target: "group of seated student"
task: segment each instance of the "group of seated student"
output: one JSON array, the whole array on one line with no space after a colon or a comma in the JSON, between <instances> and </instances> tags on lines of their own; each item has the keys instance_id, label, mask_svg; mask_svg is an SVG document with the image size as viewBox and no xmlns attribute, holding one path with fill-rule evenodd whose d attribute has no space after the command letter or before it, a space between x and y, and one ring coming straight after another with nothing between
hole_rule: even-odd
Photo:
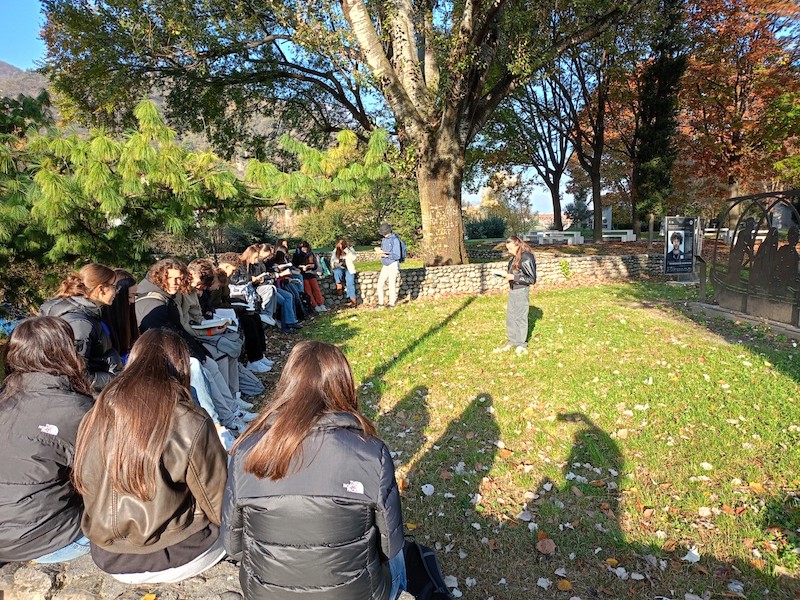
<instances>
[{"instance_id":1,"label":"group of seated student","mask_svg":"<svg viewBox=\"0 0 800 600\"><path fill-rule=\"evenodd\" d=\"M239 578L245 599L287 599L305 595L328 600L358 599L395 600L405 587L404 542L400 499L391 456L372 423L359 413L356 389L349 363L338 347L321 342L301 341L291 350L273 396L233 446L229 460L209 409L193 400L193 360L201 364L210 361L197 337L180 328L182 283L186 266L172 258L157 262L137 288L136 309L140 332L123 366L93 399L88 367L92 354L82 352L69 321L49 315L22 320L8 340L4 362L7 374L0 396L0 436L6 456L0 464L0 562L31 560L38 563L62 562L88 554L100 569L121 582L132 584L170 583L200 574L226 556L240 562ZM90 279L78 296L112 303L111 292L93 289ZM112 286L111 276L96 285Z\"/></svg>"}]
</instances>

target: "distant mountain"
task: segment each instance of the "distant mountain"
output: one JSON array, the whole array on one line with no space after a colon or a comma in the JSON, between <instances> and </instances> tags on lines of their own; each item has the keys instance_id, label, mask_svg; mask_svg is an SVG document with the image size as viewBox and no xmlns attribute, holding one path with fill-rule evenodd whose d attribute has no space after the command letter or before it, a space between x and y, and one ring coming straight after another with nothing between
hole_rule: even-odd
<instances>
[{"instance_id":1,"label":"distant mountain","mask_svg":"<svg viewBox=\"0 0 800 600\"><path fill-rule=\"evenodd\" d=\"M25 71L7 63L0 61L0 97L8 97L15 98L21 94L29 96L37 96L44 89L48 89L48 83L47 78L40 74L33 71Z\"/></svg>"}]
</instances>

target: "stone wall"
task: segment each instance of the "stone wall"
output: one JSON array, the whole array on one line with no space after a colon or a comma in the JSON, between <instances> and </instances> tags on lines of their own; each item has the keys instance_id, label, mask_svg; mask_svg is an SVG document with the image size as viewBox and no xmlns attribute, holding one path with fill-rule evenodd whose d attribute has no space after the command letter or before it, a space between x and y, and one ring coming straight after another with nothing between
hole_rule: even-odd
<instances>
[{"instance_id":1,"label":"stone wall","mask_svg":"<svg viewBox=\"0 0 800 600\"><path fill-rule=\"evenodd\" d=\"M398 300L414 300L418 298L434 298L451 294L478 294L507 289L506 281L491 274L492 269L506 269L507 261L456 266L428 267L409 269L401 268L398 290ZM546 286L565 282L573 278L584 280L609 281L637 278L644 274L659 275L663 273L663 258L660 254L614 256L561 256L541 255L537 257L538 285ZM359 301L369 304L377 303L376 287L379 272L359 272L356 277L356 288ZM323 277L319 282L328 305L344 304L348 298L336 297L335 284L332 277Z\"/></svg>"}]
</instances>

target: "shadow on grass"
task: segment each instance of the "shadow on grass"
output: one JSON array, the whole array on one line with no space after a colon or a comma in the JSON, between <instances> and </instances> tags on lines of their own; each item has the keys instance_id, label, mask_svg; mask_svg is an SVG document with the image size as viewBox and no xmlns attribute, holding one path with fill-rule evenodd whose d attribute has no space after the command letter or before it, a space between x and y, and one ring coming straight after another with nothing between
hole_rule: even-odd
<instances>
[{"instance_id":1,"label":"shadow on grass","mask_svg":"<svg viewBox=\"0 0 800 600\"><path fill-rule=\"evenodd\" d=\"M474 295L464 300L462 304L441 321L431 327L424 333L415 339L402 350L374 368L372 372L365 377L363 381L382 380L389 371L402 363L403 360L417 349L421 345L425 343L429 338L443 329L477 299Z\"/></svg>"},{"instance_id":2,"label":"shadow on grass","mask_svg":"<svg viewBox=\"0 0 800 600\"><path fill-rule=\"evenodd\" d=\"M554 523L559 523L559 532L552 537L569 547L576 548L576 557L569 564L567 574L575 585L575 591L593 598L606 596L648 598L656 591L673 597L706 598L718 597L761 598L800 598L800 580L782 574L766 575L763 565L738 559L725 561L701 554L695 564L683 559L690 551L679 539L649 545L627 542L624 528L618 517L623 499L618 476L624 472L625 460L616 441L583 413L558 414L558 421L576 424L572 446L564 468L565 484L547 489L548 479L539 483L537 497L530 506L534 521L539 521L540 528L552 528ZM782 501L778 500L765 508L764 526L775 529L774 536L786 552L796 552L798 542L797 529L800 525L800 501L792 494ZM649 507L637 505L638 527L649 528ZM539 563L547 563L550 558L539 553Z\"/></svg>"},{"instance_id":3,"label":"shadow on grass","mask_svg":"<svg viewBox=\"0 0 800 600\"><path fill-rule=\"evenodd\" d=\"M414 519L408 525L410 535L429 545L435 540L443 542L438 554L445 576L452 573L461 553L479 556L478 561L486 569L492 569L492 546L498 531L498 523L481 515L482 510L480 502L482 487L497 458L498 447L495 443L500 437L500 430L495 418L492 397L486 393L478 393L463 411L452 419L443 433L429 445L428 450L408 466L404 503L406 520ZM428 496L423 489L427 485L433 485L434 491Z\"/></svg>"}]
</instances>

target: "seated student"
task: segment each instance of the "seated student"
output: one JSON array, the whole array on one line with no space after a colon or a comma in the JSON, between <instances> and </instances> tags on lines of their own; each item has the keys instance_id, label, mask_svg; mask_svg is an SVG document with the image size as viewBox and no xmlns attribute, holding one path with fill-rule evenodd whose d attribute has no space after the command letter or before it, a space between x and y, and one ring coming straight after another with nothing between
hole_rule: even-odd
<instances>
[{"instance_id":1,"label":"seated student","mask_svg":"<svg viewBox=\"0 0 800 600\"><path fill-rule=\"evenodd\" d=\"M207 289L214 281L214 268L212 263L205 259L196 259L187 266L189 278L188 285L175 296L183 328L197 339L217 365L234 397L239 393L238 360L242 350L242 341L238 334L228 330L226 325L213 328L195 329L204 319L212 317L213 313L208 306L210 295Z\"/></svg>"},{"instance_id":2,"label":"seated student","mask_svg":"<svg viewBox=\"0 0 800 600\"><path fill-rule=\"evenodd\" d=\"M241 307L234 307L231 300L226 269L222 268L223 263L229 268L237 268L224 261L239 260L237 255L231 253L234 258L224 254L219 259L221 267L215 270L215 283L210 287L209 307L212 311L221 308L235 310L244 339L245 352L248 360L246 368L257 373L270 372L274 362L266 358L266 346L264 334L260 319L252 313Z\"/></svg>"},{"instance_id":3,"label":"seated student","mask_svg":"<svg viewBox=\"0 0 800 600\"><path fill-rule=\"evenodd\" d=\"M278 299L275 286L269 285L265 278L269 275L260 257L260 244L252 244L246 248L240 257L241 265L230 277L230 283L238 286L250 284L257 293L259 314L262 321L269 325L277 325L273 315L277 307Z\"/></svg>"},{"instance_id":4,"label":"seated student","mask_svg":"<svg viewBox=\"0 0 800 600\"><path fill-rule=\"evenodd\" d=\"M269 244L260 244L259 256L265 269L265 272L263 280L276 287L277 302L281 310L281 321L283 330L292 329L299 329L303 327L298 321L295 309L295 298L293 294L279 285L279 279L288 275L288 270L274 261L274 248ZM297 296L299 299L299 290Z\"/></svg>"},{"instance_id":5,"label":"seated student","mask_svg":"<svg viewBox=\"0 0 800 600\"><path fill-rule=\"evenodd\" d=\"M228 460L209 415L194 404L189 393L189 352L179 335L163 329L150 329L135 342L124 371L103 391L79 428L75 455L74 481L86 504L81 527L91 543L92 558L100 569L122 582L134 584L175 582L202 573L225 556L219 536L220 513Z\"/></svg>"},{"instance_id":6,"label":"seated student","mask_svg":"<svg viewBox=\"0 0 800 600\"><path fill-rule=\"evenodd\" d=\"M112 345L125 362L133 344L139 335L134 309L135 298L138 290L137 282L133 275L124 269L114 269L116 294L110 305L103 306L101 310L103 322L107 325L110 332Z\"/></svg>"},{"instance_id":7,"label":"seated student","mask_svg":"<svg viewBox=\"0 0 800 600\"><path fill-rule=\"evenodd\" d=\"M180 312L176 300L176 295L183 289L189 276L185 264L174 258L165 258L154 264L143 281L139 283L135 304L135 310L140 333L144 333L150 329L163 328L178 334L188 345L190 354L191 384L197 394L200 405L211 415L215 422L225 427L235 436L240 434L246 428L246 424L240 417L243 409L237 406L239 400L232 395L222 374L213 360L207 360L207 353L197 339L186 331L182 325Z\"/></svg>"},{"instance_id":8,"label":"seated student","mask_svg":"<svg viewBox=\"0 0 800 600\"><path fill-rule=\"evenodd\" d=\"M79 528L84 503L70 482L75 442L80 421L92 405L91 388L86 376L84 361L76 351L71 328L63 319L52 317L39 317L24 320L17 325L8 342L5 360L7 375L0 396L0 442L5 457L0 463L0 562L35 560L41 563L53 563L71 560L89 552L89 543Z\"/></svg>"},{"instance_id":9,"label":"seated student","mask_svg":"<svg viewBox=\"0 0 800 600\"><path fill-rule=\"evenodd\" d=\"M274 315L275 308L280 304L283 312L281 324L282 333L291 333L298 328L293 305L289 295L274 285L274 273L267 270L261 259L261 245L255 244L247 248L240 258L240 265L229 272L229 283L231 287L231 295L242 299L255 305L260 305L259 316L263 322L269 325L277 325Z\"/></svg>"},{"instance_id":10,"label":"seated student","mask_svg":"<svg viewBox=\"0 0 800 600\"><path fill-rule=\"evenodd\" d=\"M40 311L42 316L60 317L67 321L72 329L78 351L85 360L90 381L95 392L99 392L122 368L122 359L113 347L109 333L101 319L101 307L112 303L116 293L115 274L112 269L104 265L91 263L68 276L62 282L55 298L47 301L43 304Z\"/></svg>"},{"instance_id":11,"label":"seated student","mask_svg":"<svg viewBox=\"0 0 800 600\"><path fill-rule=\"evenodd\" d=\"M234 446L224 498L222 533L226 549L234 559L241 560L240 581L246 599L288 600L305 594L321 599L394 600L405 586L404 539L400 500L392 459L386 445L378 438L374 425L358 412L356 391L350 367L342 352L331 344L303 340L292 349L272 401Z\"/></svg>"},{"instance_id":12,"label":"seated student","mask_svg":"<svg viewBox=\"0 0 800 600\"><path fill-rule=\"evenodd\" d=\"M307 241L301 241L292 258L292 264L302 272L303 281L305 293L309 295L314 310L318 312L327 312L327 308L318 283L318 278L322 272L322 269L317 255L311 250L310 245Z\"/></svg>"}]
</instances>

